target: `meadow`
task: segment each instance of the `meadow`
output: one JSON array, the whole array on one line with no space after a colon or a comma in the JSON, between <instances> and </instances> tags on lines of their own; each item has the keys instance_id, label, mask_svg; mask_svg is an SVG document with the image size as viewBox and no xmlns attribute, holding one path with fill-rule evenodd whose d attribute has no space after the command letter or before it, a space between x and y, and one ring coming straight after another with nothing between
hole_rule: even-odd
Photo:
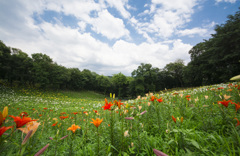
<instances>
[{"instance_id":1,"label":"meadow","mask_svg":"<svg viewBox=\"0 0 240 156\"><path fill-rule=\"evenodd\" d=\"M10 88L3 85L0 85L0 149L1 155L89 155L89 156L96 155L131 155L129 156L140 155L148 156L155 155L199 155L240 155L240 113L240 84L236 82L175 91L160 92L155 94L149 93L142 97L126 101L122 101L116 98L111 94L107 97L98 93L87 91L82 92L64 91L41 91L36 89L24 88Z\"/></svg>"}]
</instances>

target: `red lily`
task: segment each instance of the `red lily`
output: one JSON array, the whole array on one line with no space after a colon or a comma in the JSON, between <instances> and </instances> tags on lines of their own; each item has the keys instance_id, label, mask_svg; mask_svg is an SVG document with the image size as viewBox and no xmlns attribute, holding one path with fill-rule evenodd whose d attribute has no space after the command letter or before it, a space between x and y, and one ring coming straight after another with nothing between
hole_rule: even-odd
<instances>
[{"instance_id":1,"label":"red lily","mask_svg":"<svg viewBox=\"0 0 240 156\"><path fill-rule=\"evenodd\" d=\"M175 123L176 123L176 119L173 115L172 118Z\"/></svg>"},{"instance_id":2,"label":"red lily","mask_svg":"<svg viewBox=\"0 0 240 156\"><path fill-rule=\"evenodd\" d=\"M110 101L109 104L106 98L105 99L105 105L101 107L105 109L103 110L111 110L111 106L113 105Z\"/></svg>"},{"instance_id":3,"label":"red lily","mask_svg":"<svg viewBox=\"0 0 240 156\"><path fill-rule=\"evenodd\" d=\"M15 116L10 115L8 116L13 118L15 123L16 123L16 127L19 128L23 126L27 123L32 121L36 121L38 120L33 120L29 117L24 117L22 118L18 116L15 117Z\"/></svg>"},{"instance_id":4,"label":"red lily","mask_svg":"<svg viewBox=\"0 0 240 156\"><path fill-rule=\"evenodd\" d=\"M231 100L226 101L225 99L222 101L218 101L218 104L220 104L220 103L226 107L228 107L229 102L231 102Z\"/></svg>"},{"instance_id":5,"label":"red lily","mask_svg":"<svg viewBox=\"0 0 240 156\"><path fill-rule=\"evenodd\" d=\"M239 103L232 102L231 103L235 105L235 108L237 112L238 110L239 108L240 110L240 103L238 102Z\"/></svg>"},{"instance_id":6,"label":"red lily","mask_svg":"<svg viewBox=\"0 0 240 156\"><path fill-rule=\"evenodd\" d=\"M11 128L13 128L13 126L6 127L4 126L0 128L0 136L2 136L5 131Z\"/></svg>"},{"instance_id":7,"label":"red lily","mask_svg":"<svg viewBox=\"0 0 240 156\"><path fill-rule=\"evenodd\" d=\"M62 120L68 118L68 116L60 116L61 121Z\"/></svg>"},{"instance_id":8,"label":"red lily","mask_svg":"<svg viewBox=\"0 0 240 156\"><path fill-rule=\"evenodd\" d=\"M233 118L237 120L237 124L236 127L240 125L240 121L236 118Z\"/></svg>"},{"instance_id":9,"label":"red lily","mask_svg":"<svg viewBox=\"0 0 240 156\"><path fill-rule=\"evenodd\" d=\"M160 98L156 100L160 103L161 102L163 102L162 96L161 98Z\"/></svg>"},{"instance_id":10,"label":"red lily","mask_svg":"<svg viewBox=\"0 0 240 156\"><path fill-rule=\"evenodd\" d=\"M151 99L148 101L153 101L157 98L155 96L151 96Z\"/></svg>"}]
</instances>

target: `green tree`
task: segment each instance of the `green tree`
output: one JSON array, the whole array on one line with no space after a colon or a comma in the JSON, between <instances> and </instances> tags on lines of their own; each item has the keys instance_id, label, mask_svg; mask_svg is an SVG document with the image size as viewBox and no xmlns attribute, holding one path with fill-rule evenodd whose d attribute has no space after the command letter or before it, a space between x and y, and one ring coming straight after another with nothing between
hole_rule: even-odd
<instances>
[{"instance_id":1,"label":"green tree","mask_svg":"<svg viewBox=\"0 0 240 156\"><path fill-rule=\"evenodd\" d=\"M118 97L126 97L127 95L128 80L126 76L120 72L121 73L115 74L113 75L112 80L115 86L114 88L115 92Z\"/></svg>"},{"instance_id":2,"label":"green tree","mask_svg":"<svg viewBox=\"0 0 240 156\"><path fill-rule=\"evenodd\" d=\"M109 91L112 85L111 86L111 82L109 78L109 77L102 75L97 75L96 80L97 84L96 82L99 91L104 93L104 94L108 93L106 92Z\"/></svg>"},{"instance_id":3,"label":"green tree","mask_svg":"<svg viewBox=\"0 0 240 156\"><path fill-rule=\"evenodd\" d=\"M132 72L132 76L134 79L134 81L132 81L131 87L134 87L135 89L136 94L144 95L142 94L149 92L154 92L155 90L155 85L157 78L157 74L159 71L159 69L157 68L153 68L151 64L147 64L141 63L141 65L137 67L139 68L137 69ZM131 90L133 90L132 88Z\"/></svg>"},{"instance_id":4,"label":"green tree","mask_svg":"<svg viewBox=\"0 0 240 156\"><path fill-rule=\"evenodd\" d=\"M32 59L25 53L20 50L21 49L12 48L12 50L11 55L12 53L11 60L11 69L13 77L13 78L15 81L19 81L22 84L24 84L31 81L32 76L31 72L33 64L32 63Z\"/></svg>"},{"instance_id":5,"label":"green tree","mask_svg":"<svg viewBox=\"0 0 240 156\"><path fill-rule=\"evenodd\" d=\"M41 88L46 88L50 83L50 76L51 64L53 64L53 62L51 58L45 54L39 53L34 53L36 54L32 54L33 64L33 69L32 67L33 75L33 84L37 83Z\"/></svg>"},{"instance_id":6,"label":"green tree","mask_svg":"<svg viewBox=\"0 0 240 156\"><path fill-rule=\"evenodd\" d=\"M83 75L79 69L77 68L71 68L69 69L70 73L69 88L69 89L74 90L82 90L84 86Z\"/></svg>"},{"instance_id":7,"label":"green tree","mask_svg":"<svg viewBox=\"0 0 240 156\"><path fill-rule=\"evenodd\" d=\"M174 79L175 85L174 87L183 87L183 69L185 65L184 64L183 60L179 59L175 61L175 62L167 64L164 68L164 69L168 74L168 75Z\"/></svg>"},{"instance_id":8,"label":"green tree","mask_svg":"<svg viewBox=\"0 0 240 156\"><path fill-rule=\"evenodd\" d=\"M11 71L10 62L11 52L9 47L7 47L0 39L0 78L5 79L9 79L7 80L11 81Z\"/></svg>"}]
</instances>

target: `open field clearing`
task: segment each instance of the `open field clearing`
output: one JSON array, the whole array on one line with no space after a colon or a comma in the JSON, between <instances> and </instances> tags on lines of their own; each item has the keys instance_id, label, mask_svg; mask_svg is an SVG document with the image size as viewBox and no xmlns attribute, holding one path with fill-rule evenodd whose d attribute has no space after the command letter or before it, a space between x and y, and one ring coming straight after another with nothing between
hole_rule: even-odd
<instances>
[{"instance_id":1,"label":"open field clearing","mask_svg":"<svg viewBox=\"0 0 240 156\"><path fill-rule=\"evenodd\" d=\"M92 92L68 92L64 91L56 92L46 92L30 89L23 89L17 90L1 86L0 91L1 103L0 125L1 123L0 152L4 155L35 155L38 151L43 152L42 155L154 155L161 151L168 155L240 155L240 128L239 124L240 94L239 96L240 85L236 83L231 84L223 84L208 86L204 86L199 88L155 94L150 93L143 97L139 97L133 100L123 101L114 99L113 95L107 99L102 95Z\"/></svg>"}]
</instances>

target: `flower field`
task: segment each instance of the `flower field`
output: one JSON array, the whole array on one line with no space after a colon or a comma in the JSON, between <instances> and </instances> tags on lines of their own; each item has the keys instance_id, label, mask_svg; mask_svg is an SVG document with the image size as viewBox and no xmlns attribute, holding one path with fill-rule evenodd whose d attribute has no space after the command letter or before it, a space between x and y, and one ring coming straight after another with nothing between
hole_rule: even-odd
<instances>
[{"instance_id":1,"label":"flower field","mask_svg":"<svg viewBox=\"0 0 240 156\"><path fill-rule=\"evenodd\" d=\"M125 155L144 155L148 156L155 155L161 156L166 155L240 155L240 113L240 83L232 83L230 84L221 84L177 91L160 92L157 94L150 93L132 100L124 101L115 98L113 93L108 98L98 94L89 93L85 95L75 92L46 92L30 89L24 89L18 90L0 86L0 151L1 155L87 155Z\"/></svg>"}]
</instances>

